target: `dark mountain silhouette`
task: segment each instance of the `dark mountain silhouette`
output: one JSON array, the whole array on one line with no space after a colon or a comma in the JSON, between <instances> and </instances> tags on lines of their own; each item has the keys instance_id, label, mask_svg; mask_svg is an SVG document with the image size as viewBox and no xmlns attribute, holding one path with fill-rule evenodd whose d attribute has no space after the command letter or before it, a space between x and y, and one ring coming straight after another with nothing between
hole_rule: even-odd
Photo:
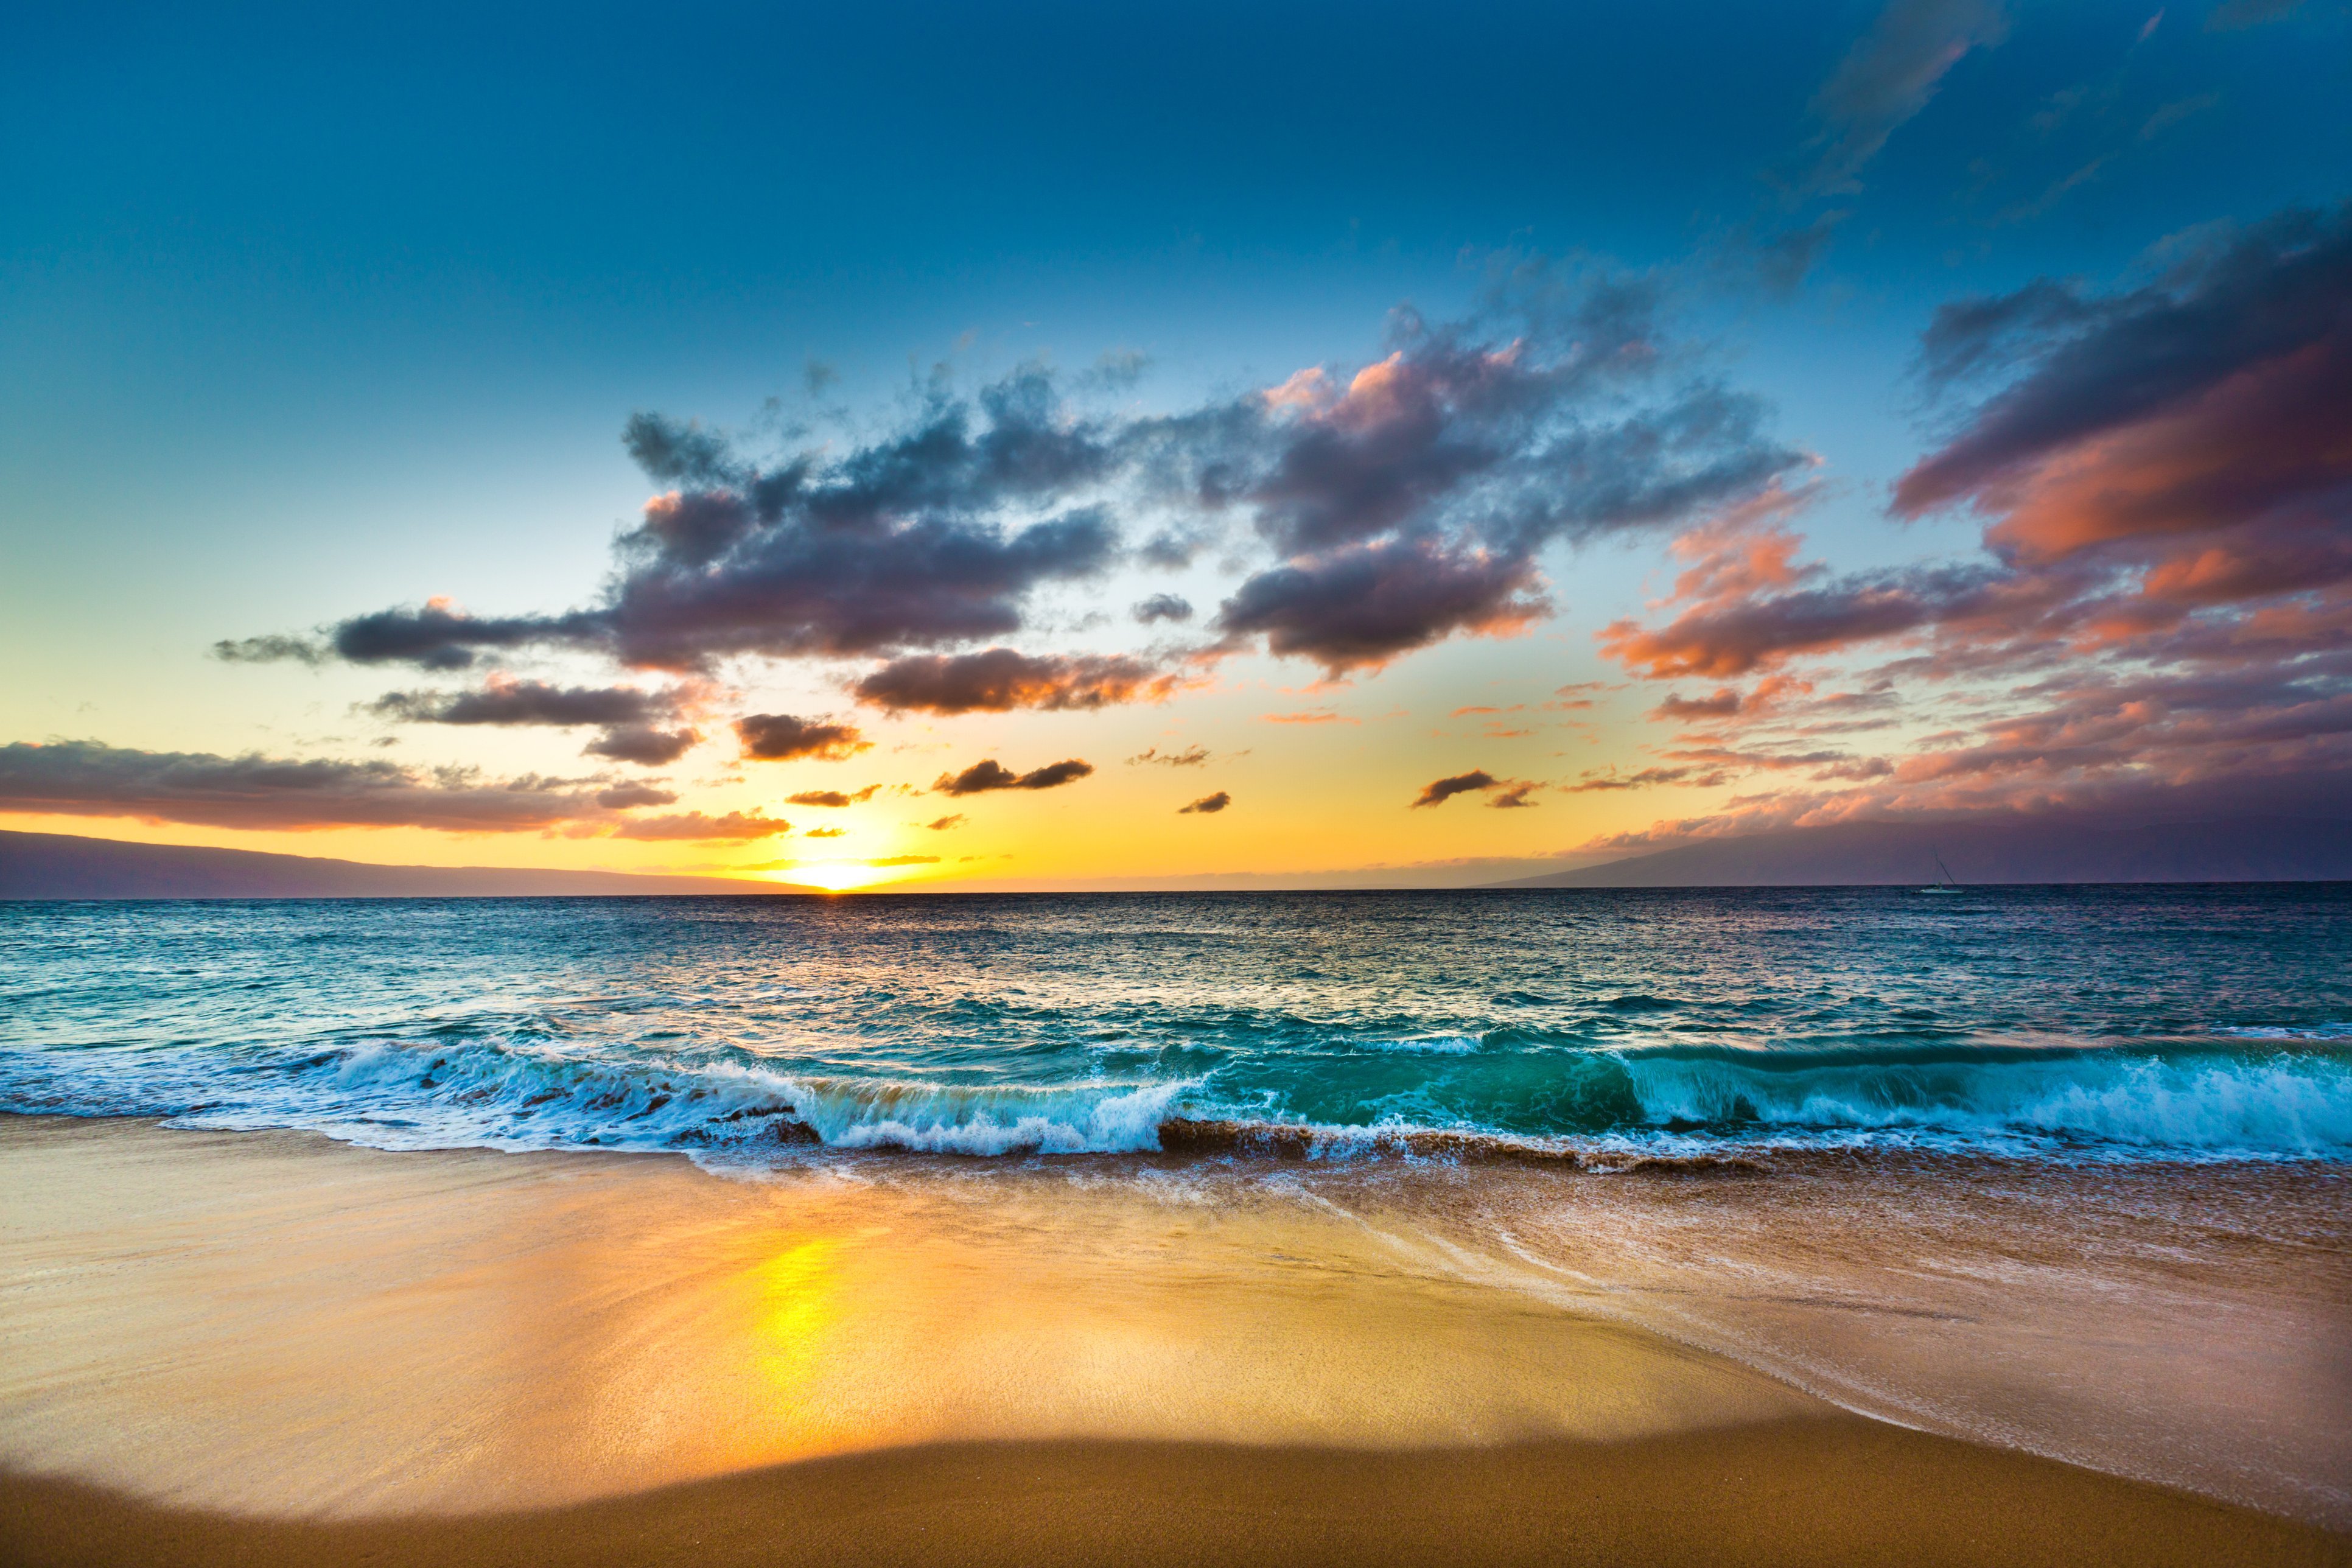
<instances>
[{"instance_id":1,"label":"dark mountain silhouette","mask_svg":"<svg viewBox=\"0 0 2352 1568\"><path fill-rule=\"evenodd\" d=\"M1959 884L2298 881L2352 879L2352 822L2255 818L2116 828L2055 820L1926 824L1864 822L1700 841L1576 870L1490 884L1508 888L1704 887L1930 884L1938 880L1937 856Z\"/></svg>"},{"instance_id":2,"label":"dark mountain silhouette","mask_svg":"<svg viewBox=\"0 0 2352 1568\"><path fill-rule=\"evenodd\" d=\"M810 888L715 878L520 868L391 866L234 849L165 846L58 835L0 832L0 900L70 899L416 898L488 896L729 895L817 892Z\"/></svg>"}]
</instances>

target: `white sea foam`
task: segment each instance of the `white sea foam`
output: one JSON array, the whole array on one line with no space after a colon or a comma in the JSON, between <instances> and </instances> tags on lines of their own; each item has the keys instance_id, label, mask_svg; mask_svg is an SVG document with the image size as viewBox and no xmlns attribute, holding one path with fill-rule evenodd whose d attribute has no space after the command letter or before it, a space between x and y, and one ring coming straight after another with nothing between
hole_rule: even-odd
<instances>
[{"instance_id":1,"label":"white sea foam","mask_svg":"<svg viewBox=\"0 0 2352 1568\"><path fill-rule=\"evenodd\" d=\"M733 1051L617 1052L556 1040L478 1037L455 1041L373 1041L320 1049L213 1047L0 1050L0 1110L160 1116L216 1128L299 1127L394 1150L463 1147L770 1150L787 1142L974 1155L1153 1152L1171 1117L1264 1126L1292 1122L1280 1092L1256 1088L1238 1101L1221 1096L1215 1076L1012 1085L794 1073ZM2352 1158L2352 1060L2338 1047L1948 1051L1934 1058L1815 1051L1794 1062L1685 1049L1559 1054L1503 1062L1519 1104L1586 1105L1581 1122L1504 1123L1449 1100L1444 1078L1381 1100L1373 1126L1319 1125L1317 1152L1375 1151L1402 1124L1458 1135L1675 1143L1927 1142L2015 1152L2077 1147L2122 1157Z\"/></svg>"},{"instance_id":2,"label":"white sea foam","mask_svg":"<svg viewBox=\"0 0 2352 1568\"><path fill-rule=\"evenodd\" d=\"M803 1085L795 1102L801 1118L832 1146L848 1148L894 1147L922 1152L990 1155L1024 1152L1055 1153L1139 1152L1158 1149L1158 1128L1190 1082L1175 1081L1121 1087L975 1089L857 1081L847 1083Z\"/></svg>"},{"instance_id":3,"label":"white sea foam","mask_svg":"<svg viewBox=\"0 0 2352 1568\"><path fill-rule=\"evenodd\" d=\"M1764 1130L1918 1131L1965 1139L2048 1138L2161 1150L2277 1156L2342 1156L2352 1152L2352 1066L2336 1057L2291 1051L2256 1056L2131 1054L2120 1051L2068 1051L2042 1060L1828 1065L1777 1069L1706 1058L1640 1057L1624 1063L1644 1113L1653 1123L1754 1124Z\"/></svg>"}]
</instances>

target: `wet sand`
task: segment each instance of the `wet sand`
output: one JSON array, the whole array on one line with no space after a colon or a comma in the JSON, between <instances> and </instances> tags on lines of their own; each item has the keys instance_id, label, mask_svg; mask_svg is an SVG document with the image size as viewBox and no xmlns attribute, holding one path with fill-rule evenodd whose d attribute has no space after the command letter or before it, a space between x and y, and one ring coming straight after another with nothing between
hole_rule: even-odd
<instances>
[{"instance_id":1,"label":"wet sand","mask_svg":"<svg viewBox=\"0 0 2352 1568\"><path fill-rule=\"evenodd\" d=\"M845 1163L721 1178L672 1156L376 1152L300 1133L183 1132L142 1122L0 1117L0 1560L12 1563L1497 1562L2350 1562L2351 1536L2066 1465L1859 1418L1740 1363L1448 1265L1442 1237L1410 1246L1320 1191L1146 1163L1103 1169Z\"/></svg>"},{"instance_id":2,"label":"wet sand","mask_svg":"<svg viewBox=\"0 0 2352 1568\"><path fill-rule=\"evenodd\" d=\"M38 1568L312 1568L363 1563L377 1568L637 1564L701 1568L801 1563L1433 1565L1534 1563L1702 1568L1708 1564L2342 1564L2352 1561L2352 1539L2063 1466L1848 1417L1597 1445L1552 1444L1403 1453L1069 1442L950 1446L824 1459L548 1511L334 1521L258 1520L163 1509L72 1483L0 1477L0 1562Z\"/></svg>"}]
</instances>

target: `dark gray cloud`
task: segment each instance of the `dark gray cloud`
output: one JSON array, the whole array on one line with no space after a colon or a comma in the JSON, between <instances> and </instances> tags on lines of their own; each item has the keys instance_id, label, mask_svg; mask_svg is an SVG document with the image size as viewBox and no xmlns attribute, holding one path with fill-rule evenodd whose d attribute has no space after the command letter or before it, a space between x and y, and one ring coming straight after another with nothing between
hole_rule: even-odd
<instances>
[{"instance_id":1,"label":"dark gray cloud","mask_svg":"<svg viewBox=\"0 0 2352 1568\"><path fill-rule=\"evenodd\" d=\"M675 804L678 797L675 792L640 782L630 782L600 790L594 797L598 805L608 808L620 809Z\"/></svg>"},{"instance_id":2,"label":"dark gray cloud","mask_svg":"<svg viewBox=\"0 0 2352 1568\"><path fill-rule=\"evenodd\" d=\"M405 721L466 726L603 727L604 733L583 749L588 754L646 765L663 765L675 761L700 741L700 732L688 726L663 729L655 721L674 718L684 697L679 691L647 691L627 687L567 688L539 681L494 676L483 688L457 692L389 691L369 707L375 714Z\"/></svg>"},{"instance_id":3,"label":"dark gray cloud","mask_svg":"<svg viewBox=\"0 0 2352 1568\"><path fill-rule=\"evenodd\" d=\"M747 756L759 760L778 761L803 758L839 762L871 747L855 726L803 719L788 714L751 714L738 720L734 727Z\"/></svg>"},{"instance_id":4,"label":"dark gray cloud","mask_svg":"<svg viewBox=\"0 0 2352 1568\"><path fill-rule=\"evenodd\" d=\"M825 790L800 792L788 797L788 803L799 805L837 809L862 803L871 798L878 791L879 785L869 785L852 793Z\"/></svg>"},{"instance_id":5,"label":"dark gray cloud","mask_svg":"<svg viewBox=\"0 0 2352 1568\"><path fill-rule=\"evenodd\" d=\"M658 766L671 763L701 741L700 731L689 727L666 731L650 725L624 725L608 729L583 748L583 753L647 766Z\"/></svg>"},{"instance_id":6,"label":"dark gray cloud","mask_svg":"<svg viewBox=\"0 0 2352 1568\"><path fill-rule=\"evenodd\" d=\"M1178 815L1205 815L1220 813L1228 808L1233 802L1229 792L1220 791L1193 801L1179 809Z\"/></svg>"},{"instance_id":7,"label":"dark gray cloud","mask_svg":"<svg viewBox=\"0 0 2352 1568\"><path fill-rule=\"evenodd\" d=\"M1547 546L1681 521L1753 495L1807 459L1765 436L1763 405L1705 379L1677 378L1647 289L1622 284L1590 287L1567 303L1525 300L1487 322L1433 329L1405 314L1392 330L1391 353L1341 384L1320 373L1301 373L1246 410L1239 405L1191 428L1189 488L1202 505L1243 510L1284 562L1244 581L1221 607L1215 626L1235 642L1263 636L1271 651L1316 659L1335 676L1456 635L1505 634L1549 611L1535 558Z\"/></svg>"},{"instance_id":8,"label":"dark gray cloud","mask_svg":"<svg viewBox=\"0 0 2352 1568\"><path fill-rule=\"evenodd\" d=\"M1423 786L1419 795L1410 805L1414 808L1434 806L1458 795L1495 790L1505 782L1483 770L1475 770L1464 773L1438 779Z\"/></svg>"},{"instance_id":9,"label":"dark gray cloud","mask_svg":"<svg viewBox=\"0 0 2352 1568\"><path fill-rule=\"evenodd\" d=\"M1117 462L1104 426L1069 417L1048 374L1032 365L984 388L970 402L936 393L905 429L830 463L806 454L763 470L699 428L642 414L631 420L624 440L650 478L680 487L649 504L641 526L620 540L622 570L600 616L619 655L628 664L691 669L724 654L801 655L883 652L1003 635L1019 628L1024 597L1043 582L1087 576L1110 564L1116 540L1108 514L1075 498L1109 477Z\"/></svg>"},{"instance_id":10,"label":"dark gray cloud","mask_svg":"<svg viewBox=\"0 0 2352 1568\"><path fill-rule=\"evenodd\" d=\"M361 762L149 752L85 741L43 744L13 743L0 748L0 809L41 814L118 816L257 831L299 830L341 826L414 826L464 833L541 829L604 816L607 809L589 783L530 777L496 780L465 769L419 770L380 759Z\"/></svg>"},{"instance_id":11,"label":"dark gray cloud","mask_svg":"<svg viewBox=\"0 0 2352 1568\"><path fill-rule=\"evenodd\" d=\"M480 648L517 648L540 643L593 641L596 630L593 618L577 615L557 617L480 618L439 600L419 608L394 608L351 618L331 628L329 643L337 658L357 664L406 663L428 669L457 669L474 665ZM292 639L261 638L247 643Z\"/></svg>"},{"instance_id":12,"label":"dark gray cloud","mask_svg":"<svg viewBox=\"0 0 2352 1568\"><path fill-rule=\"evenodd\" d=\"M663 491L616 543L615 571L598 602L553 616L476 616L444 601L359 616L331 629L326 643L343 659L462 668L488 650L542 645L596 649L630 667L699 672L731 656L916 656L1016 633L1040 589L1088 578L1120 560L1131 531L1135 561L1172 567L1246 526L1279 563L1241 584L1217 617L1225 653L1254 641L1346 671L1454 635L1507 632L1544 607L1534 557L1549 544L1679 521L1740 498L1805 459L1765 435L1763 405L1696 375L1658 327L1655 292L1636 279L1559 278L1532 267L1516 273L1477 320L1438 328L1399 311L1383 358L1347 374L1319 369L1172 416L1090 416L1035 365L959 397L939 383L898 428L842 452L811 450L763 462L710 429L644 413L629 421L625 444ZM1081 705L1164 695L1153 683L1081 681ZM1192 607L1175 595L1157 595L1135 606L1147 625L1182 619ZM232 646L240 658L311 644L264 637ZM874 689L888 706L898 677L938 668L900 663ZM1338 598L1369 592L1377 607L1352 615Z\"/></svg>"},{"instance_id":13,"label":"dark gray cloud","mask_svg":"<svg viewBox=\"0 0 2352 1568\"><path fill-rule=\"evenodd\" d=\"M1093 765L1080 760L1069 759L1018 774L992 759L978 763L955 774L942 774L932 787L935 792L958 796L1009 789L1041 790L1068 784L1093 773Z\"/></svg>"},{"instance_id":14,"label":"dark gray cloud","mask_svg":"<svg viewBox=\"0 0 2352 1568\"><path fill-rule=\"evenodd\" d=\"M1186 599L1175 594L1162 593L1150 596L1132 606L1132 618L1140 625L1150 625L1160 622L1188 622L1195 614L1193 605Z\"/></svg>"},{"instance_id":15,"label":"dark gray cloud","mask_svg":"<svg viewBox=\"0 0 2352 1568\"><path fill-rule=\"evenodd\" d=\"M858 701L893 712L921 711L945 715L981 711L1089 710L1171 693L1181 678L1131 657L1092 655L1034 656L997 647L963 655L911 655L897 659L860 679L851 689Z\"/></svg>"},{"instance_id":16,"label":"dark gray cloud","mask_svg":"<svg viewBox=\"0 0 2352 1568\"><path fill-rule=\"evenodd\" d=\"M496 679L482 689L458 692L389 691L369 707L377 715L405 721L457 725L491 725L604 726L637 723L669 715L674 706L672 696L625 687L564 688L533 680Z\"/></svg>"},{"instance_id":17,"label":"dark gray cloud","mask_svg":"<svg viewBox=\"0 0 2352 1568\"><path fill-rule=\"evenodd\" d=\"M1227 633L1244 637L1263 635L1271 652L1313 658L1335 673L1382 662L1458 632L1501 632L1517 628L1548 611L1535 563L1522 554L1451 553L1430 541L1412 539L1352 546L1299 564L1282 566L1250 578L1221 607L1217 625Z\"/></svg>"},{"instance_id":18,"label":"dark gray cloud","mask_svg":"<svg viewBox=\"0 0 2352 1568\"><path fill-rule=\"evenodd\" d=\"M312 639L283 635L268 635L238 639L223 639L212 645L212 656L226 662L239 663L297 662L315 667L326 662L331 654L325 646Z\"/></svg>"}]
</instances>

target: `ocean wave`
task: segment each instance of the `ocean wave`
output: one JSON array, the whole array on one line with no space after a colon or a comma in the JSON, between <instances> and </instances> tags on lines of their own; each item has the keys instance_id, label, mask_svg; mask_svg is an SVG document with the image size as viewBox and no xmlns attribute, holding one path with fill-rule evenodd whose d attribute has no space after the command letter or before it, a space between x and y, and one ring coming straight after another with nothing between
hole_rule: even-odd
<instances>
[{"instance_id":1,"label":"ocean wave","mask_svg":"<svg viewBox=\"0 0 2352 1568\"><path fill-rule=\"evenodd\" d=\"M1134 1152L1159 1149L1158 1131L1172 1103L1192 1084L1181 1080L1118 1087L974 1088L847 1080L803 1084L797 1092L798 1115L829 1146L855 1149L895 1148L915 1152L988 1155L1013 1153Z\"/></svg>"},{"instance_id":2,"label":"ocean wave","mask_svg":"<svg viewBox=\"0 0 2352 1568\"><path fill-rule=\"evenodd\" d=\"M2286 1051L2252 1055L2189 1049L2148 1053L2121 1047L2023 1052L2010 1047L1971 1058L1949 1049L1848 1063L1813 1053L1790 1063L1655 1055L1623 1059L1646 1121L1668 1127L1921 1133L2013 1143L2024 1138L2118 1147L2264 1156L2341 1156L2352 1152L2352 1063L2334 1052Z\"/></svg>"},{"instance_id":3,"label":"ocean wave","mask_svg":"<svg viewBox=\"0 0 2352 1568\"><path fill-rule=\"evenodd\" d=\"M1668 1043L1618 1049L1481 1048L1466 1037L1424 1037L1417 1047L1299 1059L1289 1075L1141 1072L1038 1084L796 1072L733 1049L615 1050L528 1028L496 1037L373 1040L295 1047L84 1047L0 1050L0 1110L155 1116L216 1129L303 1128L380 1148L613 1148L761 1157L795 1146L974 1156L1167 1153L1204 1157L1502 1159L1617 1169L1629 1160L1769 1147L1927 1146L2009 1153L2132 1158L2352 1158L2352 1053L2327 1040L2084 1047L1997 1040L1775 1050Z\"/></svg>"}]
</instances>

